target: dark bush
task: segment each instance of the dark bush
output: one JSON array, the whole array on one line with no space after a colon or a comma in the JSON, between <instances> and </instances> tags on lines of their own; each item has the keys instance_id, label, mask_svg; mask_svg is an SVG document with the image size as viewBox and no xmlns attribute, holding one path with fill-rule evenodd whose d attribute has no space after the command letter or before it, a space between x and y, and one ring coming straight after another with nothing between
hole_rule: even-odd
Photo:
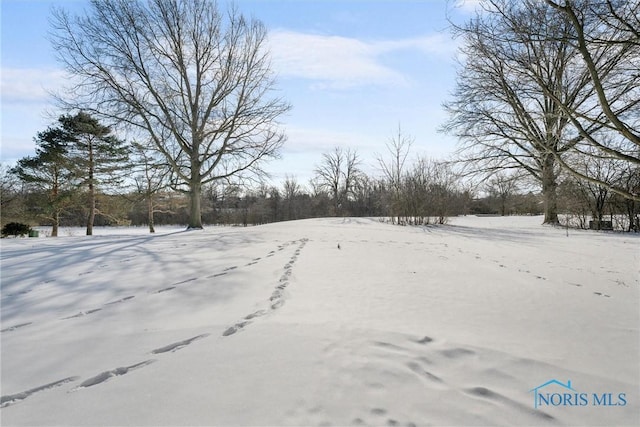
<instances>
[{"instance_id":1,"label":"dark bush","mask_svg":"<svg viewBox=\"0 0 640 427\"><path fill-rule=\"evenodd\" d=\"M1 231L2 237L11 236L24 236L28 234L31 228L29 225L15 222L11 222L6 224Z\"/></svg>"}]
</instances>

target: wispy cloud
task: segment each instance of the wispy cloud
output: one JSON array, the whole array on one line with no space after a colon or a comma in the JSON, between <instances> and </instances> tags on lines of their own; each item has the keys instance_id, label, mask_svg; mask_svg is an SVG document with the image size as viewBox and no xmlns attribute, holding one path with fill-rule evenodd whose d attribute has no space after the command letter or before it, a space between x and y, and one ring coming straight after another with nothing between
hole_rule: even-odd
<instances>
[{"instance_id":1,"label":"wispy cloud","mask_svg":"<svg viewBox=\"0 0 640 427\"><path fill-rule=\"evenodd\" d=\"M480 7L483 0L457 0L455 3L455 7L459 8L462 11L468 13L473 13L477 11Z\"/></svg>"},{"instance_id":2,"label":"wispy cloud","mask_svg":"<svg viewBox=\"0 0 640 427\"><path fill-rule=\"evenodd\" d=\"M46 102L50 96L48 91L58 89L64 85L65 79L65 73L59 69L50 68L46 69L24 68L2 68L0 75L0 91L3 103L37 103Z\"/></svg>"},{"instance_id":3,"label":"wispy cloud","mask_svg":"<svg viewBox=\"0 0 640 427\"><path fill-rule=\"evenodd\" d=\"M419 55L433 55L448 54L452 53L451 41L441 34L397 40L367 41L345 37L302 33L284 30L275 30L270 35L270 42L275 68L280 76L301 78L315 81L315 85L337 89L346 89L354 87L371 85L394 86L408 86L409 78L402 72L382 63L382 55L400 51L413 50Z\"/></svg>"},{"instance_id":4,"label":"wispy cloud","mask_svg":"<svg viewBox=\"0 0 640 427\"><path fill-rule=\"evenodd\" d=\"M288 142L285 146L286 153L312 153L317 154L327 152L338 146L347 146L362 150L370 148L372 141L369 136L360 132L350 132L342 130L328 130L324 128L292 126L287 127Z\"/></svg>"}]
</instances>

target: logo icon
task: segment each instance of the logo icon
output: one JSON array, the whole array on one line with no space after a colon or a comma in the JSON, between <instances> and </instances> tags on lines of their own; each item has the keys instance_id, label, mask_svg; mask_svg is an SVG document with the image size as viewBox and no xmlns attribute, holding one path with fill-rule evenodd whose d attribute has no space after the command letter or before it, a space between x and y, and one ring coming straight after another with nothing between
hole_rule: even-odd
<instances>
[{"instance_id":1,"label":"logo icon","mask_svg":"<svg viewBox=\"0 0 640 427\"><path fill-rule=\"evenodd\" d=\"M567 392L567 390L575 393L576 401L579 396L576 390L572 387L571 380L567 380L567 383L565 384L555 379L552 379L528 391L534 393L534 408L538 408L540 404L557 406L562 404L568 400L571 401L572 394ZM552 385L556 385L566 390L563 393L544 393L540 390Z\"/></svg>"}]
</instances>

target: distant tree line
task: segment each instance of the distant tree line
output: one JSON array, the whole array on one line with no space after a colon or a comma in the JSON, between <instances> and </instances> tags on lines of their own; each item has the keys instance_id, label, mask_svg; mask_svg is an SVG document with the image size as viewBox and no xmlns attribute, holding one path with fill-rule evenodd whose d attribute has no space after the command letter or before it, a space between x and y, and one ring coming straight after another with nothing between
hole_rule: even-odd
<instances>
[{"instance_id":1,"label":"distant tree line","mask_svg":"<svg viewBox=\"0 0 640 427\"><path fill-rule=\"evenodd\" d=\"M450 216L473 214L480 215L528 215L544 213L544 198L525 174L499 172L479 184L463 179L453 163L411 155L413 139L399 128L396 135L387 142L387 153L376 158L380 172L375 177L363 173L362 160L356 150L338 147L321 155L309 183L300 183L295 176L287 176L279 185L265 182L249 186L240 181L214 181L203 187L200 201L203 223L215 225L252 225L317 217L340 216L379 217L398 225L445 224ZM189 224L191 198L172 179L171 168L145 146L135 143L128 144L114 136L109 129L87 114L81 113L74 116L61 116L57 124L36 135L36 155L23 158L12 168L2 167L2 223L17 222L52 226L52 236L58 235L59 226L86 226L89 235L94 225L125 225L148 226L151 233L156 225ZM615 218L616 227L630 231L638 228L639 204L604 187L566 173L560 177L558 192L558 209L573 226L585 228ZM596 162L598 177L603 180L628 179L628 175L614 163L605 168L601 162ZM594 168L593 164L585 164L584 168Z\"/></svg>"}]
</instances>

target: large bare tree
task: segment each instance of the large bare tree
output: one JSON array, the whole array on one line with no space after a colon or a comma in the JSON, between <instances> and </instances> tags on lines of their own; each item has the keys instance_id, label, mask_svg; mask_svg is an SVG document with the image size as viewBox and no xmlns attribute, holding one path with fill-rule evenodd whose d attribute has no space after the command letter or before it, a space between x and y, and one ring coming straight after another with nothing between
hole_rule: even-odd
<instances>
[{"instance_id":1,"label":"large bare tree","mask_svg":"<svg viewBox=\"0 0 640 427\"><path fill-rule=\"evenodd\" d=\"M488 0L482 3L485 8L474 18L455 30L462 39L463 65L459 73L453 99L445 105L451 116L444 129L461 140L460 159L472 171L489 177L497 171L515 169L525 171L541 184L545 207L545 223L558 223L556 193L559 159L583 139L568 125L570 120L563 105L576 109L592 98L593 94L588 71L574 65L579 52L564 41L573 34L573 27L563 15L545 3L534 0L515 2L508 0ZM585 131L594 131L598 124L590 124Z\"/></svg>"},{"instance_id":2,"label":"large bare tree","mask_svg":"<svg viewBox=\"0 0 640 427\"><path fill-rule=\"evenodd\" d=\"M263 160L277 156L286 136L278 127L277 119L291 107L273 94L274 84L266 42L268 33L260 21L245 18L233 5L224 14L212 0L92 0L84 15L72 16L62 10L54 11L52 22L52 42L59 59L73 78L71 86L60 99L66 107L83 110L102 118L127 125L132 132L141 132L143 138L149 138L166 158L182 186L190 195L190 209L189 228L202 228L201 209L201 192L203 185L218 180L245 174L261 173Z\"/></svg>"},{"instance_id":3,"label":"large bare tree","mask_svg":"<svg viewBox=\"0 0 640 427\"><path fill-rule=\"evenodd\" d=\"M580 63L587 70L594 95L592 102L576 108L561 101L545 84L541 85L570 119L572 124L584 142L575 147L583 155L622 160L640 175L640 74L640 0L546 0L547 4L562 15L572 26L573 31L563 42L570 45L579 52ZM604 187L628 199L640 201L640 188L630 188L603 180L587 173L574 165L558 159L565 169L579 178ZM594 125L603 131L592 132Z\"/></svg>"},{"instance_id":4,"label":"large bare tree","mask_svg":"<svg viewBox=\"0 0 640 427\"><path fill-rule=\"evenodd\" d=\"M345 204L353 194L357 181L362 173L360 169L360 159L357 152L348 148L344 150L340 147L335 147L332 152L323 154L321 163L316 167L315 171L316 179L321 186L328 191L333 201L333 210L334 215L339 215L343 213Z\"/></svg>"},{"instance_id":5,"label":"large bare tree","mask_svg":"<svg viewBox=\"0 0 640 427\"><path fill-rule=\"evenodd\" d=\"M403 133L400 125L398 125L397 134L387 141L386 146L389 156L388 160L381 156L377 158L379 166L384 178L388 184L391 197L389 214L394 222L401 222L401 215L405 210L406 201L403 196L403 181L405 177L406 161L415 139L410 135Z\"/></svg>"}]
</instances>

